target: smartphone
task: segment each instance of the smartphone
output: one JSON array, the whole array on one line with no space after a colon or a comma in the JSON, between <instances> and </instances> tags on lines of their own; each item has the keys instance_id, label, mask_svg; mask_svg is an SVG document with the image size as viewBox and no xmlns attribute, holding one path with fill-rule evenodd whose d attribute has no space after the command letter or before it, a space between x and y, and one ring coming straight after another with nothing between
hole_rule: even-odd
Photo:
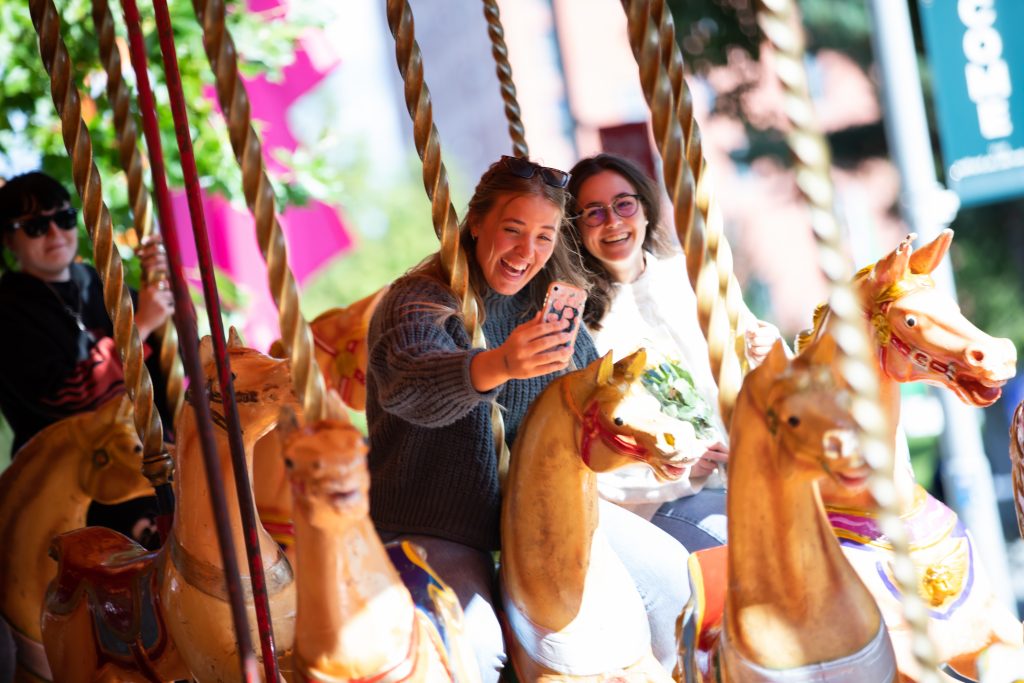
<instances>
[{"instance_id":1,"label":"smartphone","mask_svg":"<svg viewBox=\"0 0 1024 683\"><path fill-rule=\"evenodd\" d=\"M572 334L570 341L560 346L564 348L571 345L574 341L581 325L587 294L583 289L564 282L554 281L549 285L543 306L542 322L569 321L569 327L564 330Z\"/></svg>"}]
</instances>

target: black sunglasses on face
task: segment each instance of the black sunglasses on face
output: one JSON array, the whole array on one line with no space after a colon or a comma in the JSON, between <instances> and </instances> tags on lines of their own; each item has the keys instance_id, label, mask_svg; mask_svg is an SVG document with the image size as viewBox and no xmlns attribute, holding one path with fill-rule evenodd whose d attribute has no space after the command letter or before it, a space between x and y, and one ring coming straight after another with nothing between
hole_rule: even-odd
<instances>
[{"instance_id":1,"label":"black sunglasses on face","mask_svg":"<svg viewBox=\"0 0 1024 683\"><path fill-rule=\"evenodd\" d=\"M51 221L63 230L71 230L77 227L77 211L73 208L65 208L48 215L38 215L28 218L10 222L11 230L23 230L26 235L31 238L38 238L48 232Z\"/></svg>"},{"instance_id":2,"label":"black sunglasses on face","mask_svg":"<svg viewBox=\"0 0 1024 683\"><path fill-rule=\"evenodd\" d=\"M501 159L504 166L513 174L524 179L532 178L539 171L543 181L550 186L558 188L565 188L569 182L570 174L561 170L549 167L545 167L523 158L503 155Z\"/></svg>"}]
</instances>

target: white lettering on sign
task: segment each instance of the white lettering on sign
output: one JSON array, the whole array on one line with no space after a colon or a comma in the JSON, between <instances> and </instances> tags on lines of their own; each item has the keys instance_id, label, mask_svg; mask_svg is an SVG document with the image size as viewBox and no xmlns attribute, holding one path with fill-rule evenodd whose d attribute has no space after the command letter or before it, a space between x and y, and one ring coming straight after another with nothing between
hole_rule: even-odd
<instances>
[{"instance_id":1,"label":"white lettering on sign","mask_svg":"<svg viewBox=\"0 0 1024 683\"><path fill-rule=\"evenodd\" d=\"M977 106L980 133L986 140L1009 137L1013 131L1009 100L1012 93L1012 87L1007 63L1002 58L1003 43L1001 35L993 26L997 17L993 0L958 0L958 15L967 29L963 39L963 50L968 62L964 68L969 97Z\"/></svg>"}]
</instances>

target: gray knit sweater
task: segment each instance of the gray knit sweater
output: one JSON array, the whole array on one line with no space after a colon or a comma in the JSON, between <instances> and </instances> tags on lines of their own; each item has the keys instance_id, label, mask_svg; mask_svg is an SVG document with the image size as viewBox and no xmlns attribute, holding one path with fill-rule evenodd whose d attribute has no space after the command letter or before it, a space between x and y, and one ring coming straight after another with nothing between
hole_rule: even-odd
<instances>
[{"instance_id":1,"label":"gray knit sweater","mask_svg":"<svg viewBox=\"0 0 1024 683\"><path fill-rule=\"evenodd\" d=\"M434 535L488 551L499 548L500 495L489 405L496 397L503 410L507 442L511 445L528 406L556 375L509 381L497 389L481 394L471 385L469 362L480 350L471 348L471 341L459 317L440 318L440 307L457 307L454 297L436 279L412 275L395 282L379 305L370 324L366 414L370 433L371 515L381 531ZM512 297L489 292L485 299L486 317L483 331L489 348L500 346L515 328L536 313L524 291ZM580 369L598 357L591 339L584 328L575 343L574 362Z\"/></svg>"}]
</instances>

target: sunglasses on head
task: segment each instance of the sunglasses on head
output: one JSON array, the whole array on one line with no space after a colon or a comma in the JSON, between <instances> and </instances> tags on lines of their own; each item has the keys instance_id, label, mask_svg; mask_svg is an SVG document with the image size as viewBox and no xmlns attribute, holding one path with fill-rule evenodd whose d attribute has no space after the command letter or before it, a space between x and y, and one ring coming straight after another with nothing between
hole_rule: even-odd
<instances>
[{"instance_id":1,"label":"sunglasses on head","mask_svg":"<svg viewBox=\"0 0 1024 683\"><path fill-rule=\"evenodd\" d=\"M47 215L38 215L24 219L10 222L11 230L22 230L29 238L38 238L48 232L51 221L63 230L71 230L77 227L77 211L73 208L66 208Z\"/></svg>"},{"instance_id":2,"label":"sunglasses on head","mask_svg":"<svg viewBox=\"0 0 1024 683\"><path fill-rule=\"evenodd\" d=\"M558 169L543 166L524 158L503 155L501 161L505 168L518 177L525 179L531 178L539 172L544 182L550 186L558 188L565 188L569 182L570 174Z\"/></svg>"}]
</instances>

